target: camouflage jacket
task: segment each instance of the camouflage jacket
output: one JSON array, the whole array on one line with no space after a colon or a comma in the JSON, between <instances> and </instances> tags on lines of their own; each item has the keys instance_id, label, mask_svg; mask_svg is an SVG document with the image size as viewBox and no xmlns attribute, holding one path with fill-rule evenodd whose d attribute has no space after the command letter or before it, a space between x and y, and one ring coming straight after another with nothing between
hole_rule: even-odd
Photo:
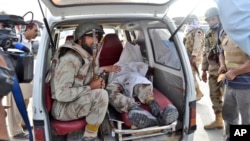
<instances>
[{"instance_id":1,"label":"camouflage jacket","mask_svg":"<svg viewBox=\"0 0 250 141\"><path fill-rule=\"evenodd\" d=\"M249 60L249 56L239 48L239 46L227 35L225 36L224 36L222 40L221 47L224 51L225 61L226 66L228 70L237 68L239 67Z\"/></svg>"},{"instance_id":2,"label":"camouflage jacket","mask_svg":"<svg viewBox=\"0 0 250 141\"><path fill-rule=\"evenodd\" d=\"M219 64L219 48L217 48L217 32L219 31L209 30L208 30L205 35L205 45L203 49L202 56L203 56L202 61L202 70L204 71L208 71L210 75L211 74L217 75L218 74Z\"/></svg>"},{"instance_id":3,"label":"camouflage jacket","mask_svg":"<svg viewBox=\"0 0 250 141\"><path fill-rule=\"evenodd\" d=\"M88 85L92 79L94 74L93 73L92 60L93 60L92 56L88 53L80 46L76 44L72 45L67 44L60 47L58 51L56 53L53 60L54 65L54 69L52 66L52 77L51 82L52 98L58 101L63 102L71 102L80 97L80 95L84 95L86 92L90 90L90 86ZM60 50L67 48L68 48L67 52L59 58Z\"/></svg>"},{"instance_id":4,"label":"camouflage jacket","mask_svg":"<svg viewBox=\"0 0 250 141\"><path fill-rule=\"evenodd\" d=\"M200 64L201 60L201 54L204 43L204 34L202 30L203 29L198 28L196 29L194 29L187 33L185 37L184 36L184 41L183 41L187 51L189 57L191 56L195 56L196 58L197 65L198 64Z\"/></svg>"}]
</instances>

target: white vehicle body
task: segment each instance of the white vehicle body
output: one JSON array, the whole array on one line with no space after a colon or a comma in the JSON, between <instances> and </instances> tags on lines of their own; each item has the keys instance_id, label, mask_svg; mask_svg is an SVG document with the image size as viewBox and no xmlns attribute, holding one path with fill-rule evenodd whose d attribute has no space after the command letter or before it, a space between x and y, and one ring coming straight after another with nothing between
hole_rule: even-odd
<instances>
[{"instance_id":1,"label":"white vehicle body","mask_svg":"<svg viewBox=\"0 0 250 141\"><path fill-rule=\"evenodd\" d=\"M163 0L136 0L133 2L125 0L94 0L96 1L88 0L63 0L59 1L55 0L42 0L46 6L50 11L52 15L48 19L48 23L56 50L64 39L65 41L65 33L72 33L79 22L89 21L93 21L103 26L105 30L113 30L123 41L134 42L140 45L144 61L154 70L151 81L158 90L171 100L171 101L177 108L179 112L179 116L178 121L171 125L160 127L160 126L137 130L124 130L121 128L115 128L110 135L110 140L153 140L162 140L185 141L193 141L194 130L196 130L195 115L196 104L195 99L195 89L193 77L188 57L186 51L179 34L172 36L176 28L174 22L166 15L167 8L171 5L173 1ZM51 59L53 51L48 32L45 27L42 32L37 57L35 75L33 83L34 84L33 93L33 119L35 140L39 141L66 140L73 140L69 134L62 136L54 133L50 114L47 112L45 95L46 91L45 86L45 79L51 65ZM160 130L160 134L155 134L151 136L151 133L147 133L140 136L128 138L124 137L122 133L126 132L126 134L141 133L147 131L154 131ZM169 52L164 52L165 48L161 48L162 46L167 47Z\"/></svg>"}]
</instances>

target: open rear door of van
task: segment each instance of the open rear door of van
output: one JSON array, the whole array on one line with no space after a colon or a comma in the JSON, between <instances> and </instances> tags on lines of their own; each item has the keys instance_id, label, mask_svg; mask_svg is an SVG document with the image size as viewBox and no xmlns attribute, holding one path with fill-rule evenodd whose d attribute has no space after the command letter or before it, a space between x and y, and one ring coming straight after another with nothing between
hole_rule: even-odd
<instances>
[{"instance_id":1,"label":"open rear door of van","mask_svg":"<svg viewBox=\"0 0 250 141\"><path fill-rule=\"evenodd\" d=\"M82 1L76 0L42 0L43 2L50 11L53 16L57 16L61 17L79 15L97 15L104 14L102 15L111 14L117 14L121 15L125 12L127 16L130 12L132 15L137 14L146 14L150 16L159 17L159 16L163 17L167 11L168 7L176 0L146 0L148 1L142 0L132 0L134 1L128 0L94 0L96 1L90 0L80 0Z\"/></svg>"}]
</instances>

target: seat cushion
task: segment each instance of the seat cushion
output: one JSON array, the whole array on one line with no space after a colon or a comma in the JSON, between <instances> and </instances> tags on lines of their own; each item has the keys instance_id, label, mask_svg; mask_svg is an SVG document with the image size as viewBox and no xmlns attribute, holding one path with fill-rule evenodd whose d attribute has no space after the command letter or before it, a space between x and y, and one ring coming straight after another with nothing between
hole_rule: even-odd
<instances>
[{"instance_id":1,"label":"seat cushion","mask_svg":"<svg viewBox=\"0 0 250 141\"><path fill-rule=\"evenodd\" d=\"M73 131L82 130L85 128L86 124L86 122L85 118L69 121L60 121L52 118L52 116L50 116L51 120L51 124L57 135L65 135ZM50 113L52 107L53 101L51 97L51 90L50 85L51 84L47 83L45 85L45 104L47 111L48 112Z\"/></svg>"},{"instance_id":2,"label":"seat cushion","mask_svg":"<svg viewBox=\"0 0 250 141\"><path fill-rule=\"evenodd\" d=\"M53 128L55 131L57 135L65 135L71 132L76 131L82 130L84 129L86 125L86 121L85 118L81 118L83 119L79 119L70 121L61 121L53 119L51 119L51 123Z\"/></svg>"},{"instance_id":3,"label":"seat cushion","mask_svg":"<svg viewBox=\"0 0 250 141\"><path fill-rule=\"evenodd\" d=\"M115 64L119 60L121 53L123 49L123 46L117 35L113 33L109 33L111 34L108 34L104 37L103 41L99 54L99 65L100 67L105 66L107 66Z\"/></svg>"},{"instance_id":4,"label":"seat cushion","mask_svg":"<svg viewBox=\"0 0 250 141\"><path fill-rule=\"evenodd\" d=\"M51 90L50 83L45 83L45 106L48 113L50 113L52 106L53 101L51 97Z\"/></svg>"},{"instance_id":5,"label":"seat cushion","mask_svg":"<svg viewBox=\"0 0 250 141\"><path fill-rule=\"evenodd\" d=\"M164 95L158 90L155 87L153 90L155 100L158 102L162 110L170 104L172 104L172 102ZM132 125L128 117L128 113L122 113L121 116L123 121L126 126L130 127ZM143 108L144 109L148 111L149 111L149 107L145 104L141 103L141 105Z\"/></svg>"}]
</instances>

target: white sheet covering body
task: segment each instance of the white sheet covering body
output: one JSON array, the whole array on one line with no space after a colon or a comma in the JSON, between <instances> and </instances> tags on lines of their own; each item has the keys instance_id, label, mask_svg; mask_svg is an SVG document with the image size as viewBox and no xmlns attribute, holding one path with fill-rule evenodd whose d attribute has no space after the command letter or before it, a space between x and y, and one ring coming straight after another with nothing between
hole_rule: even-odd
<instances>
[{"instance_id":1,"label":"white sheet covering body","mask_svg":"<svg viewBox=\"0 0 250 141\"><path fill-rule=\"evenodd\" d=\"M125 42L124 48L122 52L119 61L115 64L121 66L121 71L116 73L114 72L110 73L108 81L109 85L111 83L117 83L123 86L125 93L124 93L126 96L133 97L133 89L136 84L148 84L152 85L152 84L145 76L147 72L148 68L148 65L142 61L142 56L140 51L140 47L137 45L133 45L128 42L126 44Z\"/></svg>"}]
</instances>

